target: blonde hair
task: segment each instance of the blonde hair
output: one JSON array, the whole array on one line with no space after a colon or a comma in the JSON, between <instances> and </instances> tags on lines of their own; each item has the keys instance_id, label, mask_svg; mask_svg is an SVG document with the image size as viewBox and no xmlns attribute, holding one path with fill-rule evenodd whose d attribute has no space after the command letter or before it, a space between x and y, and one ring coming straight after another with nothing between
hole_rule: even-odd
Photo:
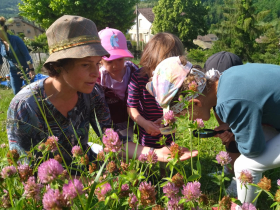
<instances>
[{"instance_id":1,"label":"blonde hair","mask_svg":"<svg viewBox=\"0 0 280 210\"><path fill-rule=\"evenodd\" d=\"M3 27L5 31L6 33L7 31L7 26L5 25L6 19L2 16L0 16L0 27Z\"/></svg>"},{"instance_id":2,"label":"blonde hair","mask_svg":"<svg viewBox=\"0 0 280 210\"><path fill-rule=\"evenodd\" d=\"M185 50L183 45L180 39L176 36L170 33L162 32L164 33L159 33L152 37L152 38L147 44L145 47L141 57L140 64L142 67L140 74L141 76L145 76L147 74L149 78L152 76L152 73L160 62L169 57L176 56L180 56L185 54Z\"/></svg>"}]
</instances>

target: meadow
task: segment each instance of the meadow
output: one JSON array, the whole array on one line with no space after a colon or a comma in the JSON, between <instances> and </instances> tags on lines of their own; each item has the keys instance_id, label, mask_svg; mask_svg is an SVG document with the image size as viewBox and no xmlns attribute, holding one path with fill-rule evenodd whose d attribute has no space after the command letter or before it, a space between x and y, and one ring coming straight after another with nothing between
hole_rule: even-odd
<instances>
[{"instance_id":1,"label":"meadow","mask_svg":"<svg viewBox=\"0 0 280 210\"><path fill-rule=\"evenodd\" d=\"M186 129L185 121L182 119L178 119L177 123L176 142L178 145L199 150L199 160L201 167L201 177L198 179L201 184L200 191L207 196L207 203L204 202L203 209L211 209L213 205L218 203L220 191L220 187L212 181L213 177L209 176L209 173L214 173L223 170L221 166L213 162L216 156L220 151L225 150L224 146L221 143L220 139L216 138L207 138L198 140L197 138L192 137L192 146L190 139L190 131ZM13 97L13 94L11 90L1 86L0 89L0 119L1 123L0 144L4 144L8 145L6 129L6 116L9 104ZM280 169L274 169L276 170L271 170L265 173L265 176L271 180L272 185L271 192L275 192L277 188L276 180L280 178ZM269 209L274 200L269 199L266 193L262 193L259 198L258 202L257 209L264 210ZM159 162L152 167L153 175L148 179L151 180L155 183L164 183L166 180L161 179L159 172ZM0 148L0 156L1 160L0 165L1 169L5 165L7 165L6 160L7 160L6 156L8 152L8 147ZM212 112L209 122L205 122L205 127L212 129L218 125ZM190 159L184 162L183 166L187 177L190 177L192 173ZM95 143L102 144L101 140L97 136L91 128L89 137L89 141ZM158 188L157 200L160 201L163 195L161 189ZM197 157L193 159L193 166L196 168L197 161ZM231 181L225 181L225 188L229 185ZM99 209L98 204L95 208ZM167 174L171 172L167 170Z\"/></svg>"}]
</instances>

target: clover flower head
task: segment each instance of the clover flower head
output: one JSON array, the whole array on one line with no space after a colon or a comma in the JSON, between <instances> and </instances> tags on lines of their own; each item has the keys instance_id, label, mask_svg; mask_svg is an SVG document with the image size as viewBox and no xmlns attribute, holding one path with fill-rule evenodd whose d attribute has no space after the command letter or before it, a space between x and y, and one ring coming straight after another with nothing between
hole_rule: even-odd
<instances>
[{"instance_id":1,"label":"clover flower head","mask_svg":"<svg viewBox=\"0 0 280 210\"><path fill-rule=\"evenodd\" d=\"M4 179L14 176L17 172L16 168L13 166L7 166L3 168L1 174L2 178Z\"/></svg>"},{"instance_id":2,"label":"clover flower head","mask_svg":"<svg viewBox=\"0 0 280 210\"><path fill-rule=\"evenodd\" d=\"M49 136L46 142L45 143L46 147L48 151L55 152L57 150L58 138L59 137L53 136Z\"/></svg>"},{"instance_id":3,"label":"clover flower head","mask_svg":"<svg viewBox=\"0 0 280 210\"><path fill-rule=\"evenodd\" d=\"M1 147L2 149L7 147L7 144L4 143L0 145L0 149Z\"/></svg>"},{"instance_id":4,"label":"clover flower head","mask_svg":"<svg viewBox=\"0 0 280 210\"><path fill-rule=\"evenodd\" d=\"M196 181L194 182L188 182L186 186L185 184L183 187L182 194L183 194L185 199L188 201L197 201L201 194L200 187L200 183Z\"/></svg>"},{"instance_id":5,"label":"clover flower head","mask_svg":"<svg viewBox=\"0 0 280 210\"><path fill-rule=\"evenodd\" d=\"M193 82L189 83L188 87L190 91L191 90L195 92L197 91L197 89L198 85L195 81L191 81Z\"/></svg>"},{"instance_id":6,"label":"clover flower head","mask_svg":"<svg viewBox=\"0 0 280 210\"><path fill-rule=\"evenodd\" d=\"M248 170L242 170L239 178L238 179L240 180L241 184L245 185L249 183L252 183L253 179L251 172Z\"/></svg>"},{"instance_id":7,"label":"clover flower head","mask_svg":"<svg viewBox=\"0 0 280 210\"><path fill-rule=\"evenodd\" d=\"M108 130L107 128L103 136L103 142L108 149L113 152L117 152L121 149L122 145L121 141L120 141L118 133L113 130L114 129L109 128Z\"/></svg>"},{"instance_id":8,"label":"clover flower head","mask_svg":"<svg viewBox=\"0 0 280 210\"><path fill-rule=\"evenodd\" d=\"M175 158L178 153L178 158L180 158L184 153L181 147L179 147L179 145L174 142L172 142L170 147L171 157L171 158Z\"/></svg>"},{"instance_id":9,"label":"clover flower head","mask_svg":"<svg viewBox=\"0 0 280 210\"><path fill-rule=\"evenodd\" d=\"M174 113L172 110L170 110L164 114L164 123L165 125L172 124L176 121Z\"/></svg>"},{"instance_id":10,"label":"clover flower head","mask_svg":"<svg viewBox=\"0 0 280 210\"><path fill-rule=\"evenodd\" d=\"M18 167L18 171L21 181L27 181L29 177L31 177L33 172L32 168L27 164L25 163L23 164L21 166L21 163Z\"/></svg>"},{"instance_id":11,"label":"clover flower head","mask_svg":"<svg viewBox=\"0 0 280 210\"><path fill-rule=\"evenodd\" d=\"M78 157L82 155L83 155L83 151L82 151L81 147L76 145L76 146L73 147L71 151L73 155L73 157Z\"/></svg>"},{"instance_id":12,"label":"clover flower head","mask_svg":"<svg viewBox=\"0 0 280 210\"><path fill-rule=\"evenodd\" d=\"M257 210L255 206L251 203L243 203L243 204L241 208L243 210Z\"/></svg>"},{"instance_id":13,"label":"clover flower head","mask_svg":"<svg viewBox=\"0 0 280 210\"><path fill-rule=\"evenodd\" d=\"M67 202L64 198L62 193L57 189L55 190L50 188L44 195L43 198L43 205L44 209L49 210L58 209L62 209L67 206Z\"/></svg>"},{"instance_id":14,"label":"clover flower head","mask_svg":"<svg viewBox=\"0 0 280 210\"><path fill-rule=\"evenodd\" d=\"M171 180L172 180L172 183L174 183L176 187L181 188L184 184L184 177L179 173L178 173L174 175Z\"/></svg>"},{"instance_id":15,"label":"clover flower head","mask_svg":"<svg viewBox=\"0 0 280 210\"><path fill-rule=\"evenodd\" d=\"M41 190L43 187L43 185L42 184L38 184L35 182L35 178L33 175L31 178L30 176L26 183L22 184L24 185L24 194L23 194L26 198L35 199L37 201L39 201L41 198L40 194Z\"/></svg>"},{"instance_id":16,"label":"clover flower head","mask_svg":"<svg viewBox=\"0 0 280 210\"><path fill-rule=\"evenodd\" d=\"M128 201L129 205L132 209L137 208L137 204L138 200L136 196L132 193L128 195L130 196L129 197Z\"/></svg>"},{"instance_id":17,"label":"clover flower head","mask_svg":"<svg viewBox=\"0 0 280 210\"><path fill-rule=\"evenodd\" d=\"M141 154L138 158L138 159L140 162L145 163L147 160L147 155L145 154Z\"/></svg>"},{"instance_id":18,"label":"clover flower head","mask_svg":"<svg viewBox=\"0 0 280 210\"><path fill-rule=\"evenodd\" d=\"M226 165L230 163L232 159L230 158L228 153L224 151L221 151L218 155L217 153L216 159L221 166L222 166Z\"/></svg>"},{"instance_id":19,"label":"clover flower head","mask_svg":"<svg viewBox=\"0 0 280 210\"><path fill-rule=\"evenodd\" d=\"M174 183L170 183L170 181L168 184L163 187L163 194L164 192L166 197L167 196L169 198L174 198L179 192L179 188L177 187L176 186Z\"/></svg>"},{"instance_id":20,"label":"clover flower head","mask_svg":"<svg viewBox=\"0 0 280 210\"><path fill-rule=\"evenodd\" d=\"M280 186L280 179L277 180L277 185Z\"/></svg>"},{"instance_id":21,"label":"clover flower head","mask_svg":"<svg viewBox=\"0 0 280 210\"><path fill-rule=\"evenodd\" d=\"M79 195L83 194L83 185L78 179L74 179L72 183L72 180L70 180L68 184L64 184L63 189L63 195L65 199L70 200L70 201L74 199Z\"/></svg>"},{"instance_id":22,"label":"clover flower head","mask_svg":"<svg viewBox=\"0 0 280 210\"><path fill-rule=\"evenodd\" d=\"M123 184L121 187L121 191L128 191L129 189L129 185L127 184Z\"/></svg>"},{"instance_id":23,"label":"clover flower head","mask_svg":"<svg viewBox=\"0 0 280 210\"><path fill-rule=\"evenodd\" d=\"M268 191L270 190L271 186L271 181L272 180L268 179L264 176L257 185L262 189Z\"/></svg>"},{"instance_id":24,"label":"clover flower head","mask_svg":"<svg viewBox=\"0 0 280 210\"><path fill-rule=\"evenodd\" d=\"M112 188L110 184L108 183L106 183L101 186L95 189L95 193L99 201L105 201L106 194L110 191L112 190Z\"/></svg>"},{"instance_id":25,"label":"clover flower head","mask_svg":"<svg viewBox=\"0 0 280 210\"><path fill-rule=\"evenodd\" d=\"M205 126L203 120L201 119L196 119L195 122L197 122L197 128L200 129L204 127Z\"/></svg>"},{"instance_id":26,"label":"clover flower head","mask_svg":"<svg viewBox=\"0 0 280 210\"><path fill-rule=\"evenodd\" d=\"M141 198L141 203L143 206L147 206L150 205L155 204L156 198L156 194L155 187L151 185L151 182L147 183L148 182L141 182L139 186L139 190L141 195L140 200Z\"/></svg>"},{"instance_id":27,"label":"clover flower head","mask_svg":"<svg viewBox=\"0 0 280 210\"><path fill-rule=\"evenodd\" d=\"M41 164L38 168L38 176L41 182L46 184L51 182L58 178L58 176L62 174L64 170L62 166L57 160L53 159L49 159Z\"/></svg>"},{"instance_id":28,"label":"clover flower head","mask_svg":"<svg viewBox=\"0 0 280 210\"><path fill-rule=\"evenodd\" d=\"M173 198L169 199L168 204L167 203L168 210L183 210L184 208L183 204L180 204L179 206L179 201L182 199L178 197L171 197Z\"/></svg>"},{"instance_id":29,"label":"clover flower head","mask_svg":"<svg viewBox=\"0 0 280 210\"><path fill-rule=\"evenodd\" d=\"M154 164L158 162L158 157L154 151L149 151L147 155L147 162L150 164Z\"/></svg>"}]
</instances>

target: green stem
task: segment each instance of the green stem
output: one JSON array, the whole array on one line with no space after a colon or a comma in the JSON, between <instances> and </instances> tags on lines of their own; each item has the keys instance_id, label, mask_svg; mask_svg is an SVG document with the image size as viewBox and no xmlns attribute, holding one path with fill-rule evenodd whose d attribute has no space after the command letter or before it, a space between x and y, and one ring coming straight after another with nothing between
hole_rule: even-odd
<instances>
[{"instance_id":1,"label":"green stem","mask_svg":"<svg viewBox=\"0 0 280 210\"><path fill-rule=\"evenodd\" d=\"M252 202L253 204L255 202L260 195L262 191L262 189Z\"/></svg>"},{"instance_id":2,"label":"green stem","mask_svg":"<svg viewBox=\"0 0 280 210\"><path fill-rule=\"evenodd\" d=\"M12 195L11 189L10 180L8 182L8 188L10 200L12 207L14 207Z\"/></svg>"}]
</instances>

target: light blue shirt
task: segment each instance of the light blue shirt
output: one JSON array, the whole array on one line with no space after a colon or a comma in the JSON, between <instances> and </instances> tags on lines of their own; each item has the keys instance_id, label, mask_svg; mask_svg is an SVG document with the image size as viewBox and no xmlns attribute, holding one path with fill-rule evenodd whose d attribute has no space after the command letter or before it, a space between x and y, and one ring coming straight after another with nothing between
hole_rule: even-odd
<instances>
[{"instance_id":1,"label":"light blue shirt","mask_svg":"<svg viewBox=\"0 0 280 210\"><path fill-rule=\"evenodd\" d=\"M265 138L262 128L263 124L268 125L280 131L280 66L268 64L245 64L247 65L236 66L231 68L224 72L219 81L217 96L216 112L222 121L229 124L235 136L239 151L244 155L250 157L259 156L264 150L266 146Z\"/></svg>"}]
</instances>

